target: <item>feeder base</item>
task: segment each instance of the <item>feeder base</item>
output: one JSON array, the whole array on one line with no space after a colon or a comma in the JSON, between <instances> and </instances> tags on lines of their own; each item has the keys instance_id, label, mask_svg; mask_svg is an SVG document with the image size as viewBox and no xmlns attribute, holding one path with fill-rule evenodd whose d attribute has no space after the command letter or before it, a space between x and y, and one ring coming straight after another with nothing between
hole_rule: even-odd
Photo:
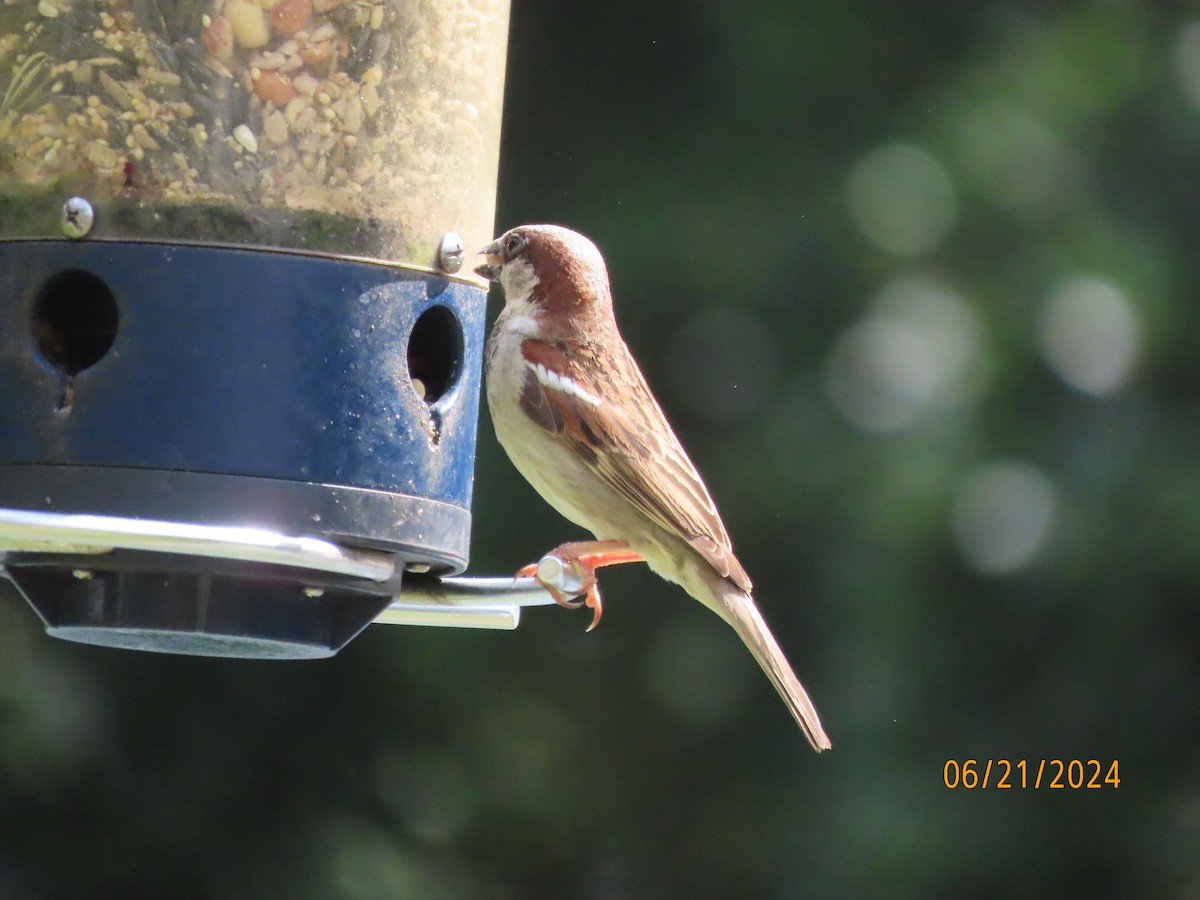
<instances>
[{"instance_id":1,"label":"feeder base","mask_svg":"<svg viewBox=\"0 0 1200 900\"><path fill-rule=\"evenodd\" d=\"M126 629L80 626L65 626L46 629L48 635L73 642L113 648L193 656L256 659L291 660L328 658L337 651L319 646L231 635L195 634L134 628Z\"/></svg>"},{"instance_id":2,"label":"feeder base","mask_svg":"<svg viewBox=\"0 0 1200 900\"><path fill-rule=\"evenodd\" d=\"M390 603L393 586L371 585L375 593L338 586L315 587L307 580L254 564L242 564L246 572L107 570L80 567L97 563L95 558L63 559L21 555L7 560L4 571L43 620L48 634L63 639L102 646L189 655L274 659L308 659L332 656L378 616ZM145 560L119 557L104 564L145 565ZM195 569L197 560L179 559L181 569ZM237 563L224 562L224 568L235 568Z\"/></svg>"}]
</instances>

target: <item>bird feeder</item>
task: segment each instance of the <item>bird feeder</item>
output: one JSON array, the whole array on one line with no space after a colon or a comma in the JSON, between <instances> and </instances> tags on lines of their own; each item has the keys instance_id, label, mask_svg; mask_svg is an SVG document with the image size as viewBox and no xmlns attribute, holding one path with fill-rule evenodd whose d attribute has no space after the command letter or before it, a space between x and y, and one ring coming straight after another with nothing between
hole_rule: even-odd
<instances>
[{"instance_id":1,"label":"bird feeder","mask_svg":"<svg viewBox=\"0 0 1200 900\"><path fill-rule=\"evenodd\" d=\"M515 625L516 606L543 592L448 579L467 566L486 286L463 267L464 255L492 237L508 9L506 0L422 3L381 0L33 0L4 6L0 21L0 568L58 637L112 646L209 655L291 657L330 656L372 621Z\"/></svg>"}]
</instances>

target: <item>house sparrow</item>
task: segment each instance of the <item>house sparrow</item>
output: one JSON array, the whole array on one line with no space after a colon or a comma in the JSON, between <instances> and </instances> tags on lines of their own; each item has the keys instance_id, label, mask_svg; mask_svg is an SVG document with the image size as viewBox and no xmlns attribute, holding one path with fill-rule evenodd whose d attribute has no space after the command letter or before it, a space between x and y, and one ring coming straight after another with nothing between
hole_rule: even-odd
<instances>
[{"instance_id":1,"label":"house sparrow","mask_svg":"<svg viewBox=\"0 0 1200 900\"><path fill-rule=\"evenodd\" d=\"M506 303L492 330L486 348L487 395L497 436L517 469L545 499L565 517L595 534L596 540L564 544L548 555L569 567L594 614L593 625L599 620L601 605L594 569L604 565L644 560L660 577L678 584L732 625L773 683L816 751L831 747L815 709L752 600L750 580L737 560L711 497L667 421L617 328L604 259L590 240L561 226L534 225L514 228L480 250L487 260L474 271L503 286ZM578 606L532 565L518 574L535 574L560 604Z\"/></svg>"}]
</instances>

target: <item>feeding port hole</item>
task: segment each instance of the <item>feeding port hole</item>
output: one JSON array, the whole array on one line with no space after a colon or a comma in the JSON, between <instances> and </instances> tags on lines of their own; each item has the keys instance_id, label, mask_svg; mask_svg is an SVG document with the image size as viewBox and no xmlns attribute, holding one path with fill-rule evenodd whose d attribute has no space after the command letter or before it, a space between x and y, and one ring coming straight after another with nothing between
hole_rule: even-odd
<instances>
[{"instance_id":1,"label":"feeding port hole","mask_svg":"<svg viewBox=\"0 0 1200 900\"><path fill-rule=\"evenodd\" d=\"M52 276L38 292L33 305L32 331L36 347L42 358L66 377L71 378L100 361L107 353L115 341L119 323L118 304L105 282L93 274L80 270L67 270Z\"/></svg>"},{"instance_id":2,"label":"feeding port hole","mask_svg":"<svg viewBox=\"0 0 1200 900\"><path fill-rule=\"evenodd\" d=\"M417 395L427 404L432 405L448 393L454 385L462 368L464 345L462 326L451 308L441 305L435 305L424 311L418 318L409 337L407 358L410 376Z\"/></svg>"}]
</instances>

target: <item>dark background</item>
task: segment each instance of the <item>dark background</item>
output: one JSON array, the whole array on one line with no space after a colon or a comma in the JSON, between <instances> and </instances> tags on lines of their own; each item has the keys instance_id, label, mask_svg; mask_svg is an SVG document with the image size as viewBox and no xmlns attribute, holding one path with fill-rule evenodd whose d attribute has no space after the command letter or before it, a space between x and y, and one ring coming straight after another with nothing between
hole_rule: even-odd
<instances>
[{"instance_id":1,"label":"dark background","mask_svg":"<svg viewBox=\"0 0 1200 900\"><path fill-rule=\"evenodd\" d=\"M607 612L599 631L585 636L586 614L532 609L514 634L374 627L330 662L280 663L172 658L74 646L47 639L23 603L0 597L0 897L583 898L886 896L1200 896L1200 622L1196 558L1200 532L1200 404L1196 401L1200 216L1200 9L1181 3L812 2L555 4L517 0L513 14L497 232L526 221L555 221L588 233L606 253L625 335L718 502L767 617L819 707L835 749L815 756L740 643L715 616L638 566L604 572ZM505 573L578 533L545 507L509 466L485 419L480 428L472 570ZM947 790L944 764L974 758L1047 759L1119 761L1119 788Z\"/></svg>"}]
</instances>

